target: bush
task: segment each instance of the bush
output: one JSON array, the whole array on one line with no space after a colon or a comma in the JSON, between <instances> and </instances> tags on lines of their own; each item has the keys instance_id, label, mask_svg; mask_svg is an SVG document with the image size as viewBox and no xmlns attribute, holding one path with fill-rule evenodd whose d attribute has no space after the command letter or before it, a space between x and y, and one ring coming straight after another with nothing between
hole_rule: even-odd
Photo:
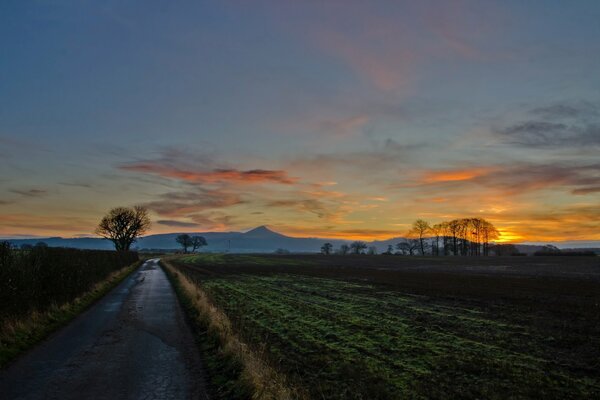
<instances>
[{"instance_id":1,"label":"bush","mask_svg":"<svg viewBox=\"0 0 600 400\"><path fill-rule=\"evenodd\" d=\"M15 249L7 242L2 242L0 246L0 322L9 319L17 319L27 315L33 311L43 311L49 308L52 304L61 305L73 300L88 291L97 283L106 278L109 274L133 263L138 260L138 254L134 252L122 252L91 250L83 250L37 246L24 250Z\"/></svg>"}]
</instances>

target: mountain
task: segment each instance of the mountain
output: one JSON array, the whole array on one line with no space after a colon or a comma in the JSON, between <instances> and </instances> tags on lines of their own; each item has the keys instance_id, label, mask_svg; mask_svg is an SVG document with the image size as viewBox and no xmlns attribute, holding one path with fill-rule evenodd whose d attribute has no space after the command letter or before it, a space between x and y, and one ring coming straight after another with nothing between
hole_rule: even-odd
<instances>
[{"instance_id":1,"label":"mountain","mask_svg":"<svg viewBox=\"0 0 600 400\"><path fill-rule=\"evenodd\" d=\"M278 249L285 249L291 252L318 252L324 242L329 241L336 247L349 241L314 238L294 238L273 231L264 225L245 232L209 232L187 233L191 235L203 236L207 240L208 246L202 248L202 251L247 253L272 252ZM14 246L29 245L34 245L39 242L43 242L52 247L67 247L83 249L112 249L113 245L110 241L99 238L69 238L54 237L50 238L14 239L8 239ZM133 246L138 249L150 249L175 250L180 248L175 239L180 233L169 233L145 236L140 238Z\"/></svg>"},{"instance_id":2,"label":"mountain","mask_svg":"<svg viewBox=\"0 0 600 400\"><path fill-rule=\"evenodd\" d=\"M273 252L278 249L285 249L291 252L315 253L320 251L320 247L326 242L332 243L335 248L352 242L346 240L319 238L304 238L290 237L274 231L265 226L260 226L245 232L200 232L187 234L203 236L207 240L208 246L202 248L202 251L219 252L250 253L260 253ZM52 247L67 247L85 249L99 249L108 250L114 248L110 241L99 238L70 238L52 237L50 238L15 239L8 239L13 245L20 246L24 244L33 245L39 242L43 242ZM175 250L180 248L174 239L182 233L170 233L145 236L139 239L133 246L138 249ZM388 244L394 246L404 238L396 237L391 239L368 242L368 246L376 246L379 252L387 251ZM529 254L541 249L542 246L531 244L517 245L519 251ZM599 242L582 242L577 244L584 244L588 247L599 247ZM551 243L561 248L568 247L575 247L573 242L563 242L571 246L561 246L561 243Z\"/></svg>"}]
</instances>

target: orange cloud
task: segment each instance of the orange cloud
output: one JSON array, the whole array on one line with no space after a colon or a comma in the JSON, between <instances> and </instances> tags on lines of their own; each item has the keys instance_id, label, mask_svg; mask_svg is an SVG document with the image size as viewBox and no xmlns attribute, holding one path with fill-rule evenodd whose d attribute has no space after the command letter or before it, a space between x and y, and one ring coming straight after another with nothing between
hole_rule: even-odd
<instances>
[{"instance_id":1,"label":"orange cloud","mask_svg":"<svg viewBox=\"0 0 600 400\"><path fill-rule=\"evenodd\" d=\"M450 170L430 171L425 173L423 179L424 183L452 182L459 181L467 181L481 176L486 175L490 172L489 168L479 167L481 168L463 169Z\"/></svg>"},{"instance_id":2,"label":"orange cloud","mask_svg":"<svg viewBox=\"0 0 600 400\"><path fill-rule=\"evenodd\" d=\"M254 169L250 170L226 169L215 169L208 171L198 171L149 162L141 162L132 164L122 165L119 169L130 171L148 173L168 178L174 178L189 182L200 183L216 183L220 182L251 183L266 183L291 184L297 183L298 179L290 177L285 171L277 170Z\"/></svg>"}]
</instances>

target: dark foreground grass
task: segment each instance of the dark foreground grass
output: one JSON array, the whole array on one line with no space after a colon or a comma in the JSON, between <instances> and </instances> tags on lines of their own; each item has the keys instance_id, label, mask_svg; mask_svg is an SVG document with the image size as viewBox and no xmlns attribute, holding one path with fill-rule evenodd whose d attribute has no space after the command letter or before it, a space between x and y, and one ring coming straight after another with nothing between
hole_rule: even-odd
<instances>
[{"instance_id":1,"label":"dark foreground grass","mask_svg":"<svg viewBox=\"0 0 600 400\"><path fill-rule=\"evenodd\" d=\"M52 333L69 322L114 288L139 266L142 261L138 261L109 275L106 279L94 285L91 290L74 299L59 306L54 304L40 312L35 311L24 317L14 320L3 319L0 331L0 369L5 366L16 357L44 339Z\"/></svg>"},{"instance_id":2,"label":"dark foreground grass","mask_svg":"<svg viewBox=\"0 0 600 400\"><path fill-rule=\"evenodd\" d=\"M264 354L276 368L307 390L312 398L342 399L451 398L525 398L576 399L600 397L599 361L600 355L600 284L594 277L596 260L581 261L591 276L577 274L578 278L544 275L544 266L517 265L515 274L498 273L493 263L489 264L490 274L460 266L461 259L454 259L456 271L446 272L448 260L437 266L434 260L416 271L407 258L397 262L384 257L348 257L328 258L304 256L279 257L210 255L183 258L176 262L178 268L203 288L230 319L235 329L255 350ZM568 269L563 259L546 267L553 272L561 262ZM502 259L495 266L506 266L512 260ZM416 265L424 260L414 259Z\"/></svg>"}]
</instances>

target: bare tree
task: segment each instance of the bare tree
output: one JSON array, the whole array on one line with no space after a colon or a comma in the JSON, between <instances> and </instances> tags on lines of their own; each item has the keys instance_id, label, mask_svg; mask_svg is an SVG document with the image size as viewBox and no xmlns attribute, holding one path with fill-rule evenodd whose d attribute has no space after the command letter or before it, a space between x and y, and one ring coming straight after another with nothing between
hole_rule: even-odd
<instances>
[{"instance_id":1,"label":"bare tree","mask_svg":"<svg viewBox=\"0 0 600 400\"><path fill-rule=\"evenodd\" d=\"M342 244L338 250L338 254L345 255L347 255L349 253L350 249L350 247L346 244Z\"/></svg>"},{"instance_id":2,"label":"bare tree","mask_svg":"<svg viewBox=\"0 0 600 400\"><path fill-rule=\"evenodd\" d=\"M490 244L489 243L493 240L498 239L500 235L499 231L495 228L493 224L489 222L484 220L485 222L483 229L483 253L485 256L489 255Z\"/></svg>"},{"instance_id":3,"label":"bare tree","mask_svg":"<svg viewBox=\"0 0 600 400\"><path fill-rule=\"evenodd\" d=\"M364 250L367 249L367 245L365 242L361 241L355 241L350 244L350 248L354 254L363 254Z\"/></svg>"},{"instance_id":4,"label":"bare tree","mask_svg":"<svg viewBox=\"0 0 600 400\"><path fill-rule=\"evenodd\" d=\"M421 256L425 254L425 235L430 231L430 226L428 222L421 219L417 219L413 224L410 234L415 235L419 240Z\"/></svg>"},{"instance_id":5,"label":"bare tree","mask_svg":"<svg viewBox=\"0 0 600 400\"><path fill-rule=\"evenodd\" d=\"M419 249L420 245L420 241L417 239L413 239L409 238L397 244L396 247L401 253L405 255L407 254L412 256Z\"/></svg>"},{"instance_id":6,"label":"bare tree","mask_svg":"<svg viewBox=\"0 0 600 400\"><path fill-rule=\"evenodd\" d=\"M150 228L151 224L147 209L140 206L136 206L132 208L121 207L113 208L107 215L103 217L96 230L97 234L113 242L117 251L128 251L133 243Z\"/></svg>"},{"instance_id":7,"label":"bare tree","mask_svg":"<svg viewBox=\"0 0 600 400\"><path fill-rule=\"evenodd\" d=\"M368 246L367 254L372 255L376 255L377 253L377 247L375 246L370 246L369 248Z\"/></svg>"},{"instance_id":8,"label":"bare tree","mask_svg":"<svg viewBox=\"0 0 600 400\"><path fill-rule=\"evenodd\" d=\"M188 248L192 247L192 239L190 235L186 234L181 234L176 237L175 241L183 248L184 253L188 253Z\"/></svg>"},{"instance_id":9,"label":"bare tree","mask_svg":"<svg viewBox=\"0 0 600 400\"><path fill-rule=\"evenodd\" d=\"M191 242L192 252L194 252L201 247L206 246L207 246L207 242L205 238L201 236L192 236L191 238Z\"/></svg>"},{"instance_id":10,"label":"bare tree","mask_svg":"<svg viewBox=\"0 0 600 400\"><path fill-rule=\"evenodd\" d=\"M451 239L452 252L454 256L458 255L458 239L460 228L460 221L456 219L451 221L448 224L448 231L450 235Z\"/></svg>"},{"instance_id":11,"label":"bare tree","mask_svg":"<svg viewBox=\"0 0 600 400\"><path fill-rule=\"evenodd\" d=\"M327 242L326 244L325 242L321 248L321 253L325 255L327 255L331 254L333 247L333 246L331 243Z\"/></svg>"},{"instance_id":12,"label":"bare tree","mask_svg":"<svg viewBox=\"0 0 600 400\"><path fill-rule=\"evenodd\" d=\"M430 230L434 237L435 242L435 246L432 245L432 253L435 255L439 255L439 252L440 238L442 234L444 228L442 223L438 223L431 226Z\"/></svg>"}]
</instances>

